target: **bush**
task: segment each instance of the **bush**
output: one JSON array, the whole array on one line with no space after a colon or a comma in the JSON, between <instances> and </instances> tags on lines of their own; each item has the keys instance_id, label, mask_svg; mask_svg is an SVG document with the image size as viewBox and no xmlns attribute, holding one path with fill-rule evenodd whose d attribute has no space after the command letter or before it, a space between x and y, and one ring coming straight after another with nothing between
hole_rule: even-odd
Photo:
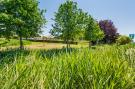
<instances>
[{"instance_id":1,"label":"bush","mask_svg":"<svg viewBox=\"0 0 135 89\"><path fill-rule=\"evenodd\" d=\"M122 35L124 36L119 36L117 40L116 39L116 43L119 45L122 45L127 44L132 42L132 40L127 36L126 36Z\"/></svg>"}]
</instances>

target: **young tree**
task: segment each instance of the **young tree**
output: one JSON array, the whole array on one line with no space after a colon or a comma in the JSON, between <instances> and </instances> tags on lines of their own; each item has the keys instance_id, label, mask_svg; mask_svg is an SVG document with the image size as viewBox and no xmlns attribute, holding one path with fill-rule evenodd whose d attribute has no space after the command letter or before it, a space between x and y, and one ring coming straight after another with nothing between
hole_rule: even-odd
<instances>
[{"instance_id":1,"label":"young tree","mask_svg":"<svg viewBox=\"0 0 135 89\"><path fill-rule=\"evenodd\" d=\"M1 5L2 9L1 7L2 14L3 13L6 15L3 17L7 17L9 19L3 19L3 22L0 23L3 23L5 26L5 32L9 32L9 33L13 32L19 36L20 38L20 46L21 50L23 48L23 44L22 37L34 35L40 32L41 32L41 28L45 23L46 21L44 17L44 10L40 10L38 7L38 1L36 0L4 0ZM13 29L11 31L9 29ZM8 23L6 22L11 21ZM0 19L2 19L1 17ZM6 36L5 34L4 36Z\"/></svg>"},{"instance_id":2,"label":"young tree","mask_svg":"<svg viewBox=\"0 0 135 89\"><path fill-rule=\"evenodd\" d=\"M117 28L116 28L111 20L101 20L100 22L99 20L99 25L103 32L104 32L105 36L103 39L104 42L107 43L111 43L115 42L119 34L117 32Z\"/></svg>"},{"instance_id":3,"label":"young tree","mask_svg":"<svg viewBox=\"0 0 135 89\"><path fill-rule=\"evenodd\" d=\"M85 31L85 39L89 41L89 47L91 47L91 41L97 41L103 39L104 35L103 31L101 30L97 22L90 16L89 15L88 20L87 27Z\"/></svg>"},{"instance_id":4,"label":"young tree","mask_svg":"<svg viewBox=\"0 0 135 89\"><path fill-rule=\"evenodd\" d=\"M51 29L50 33L54 36L59 37L64 40L67 44L67 48L71 47L70 46L70 41L74 41L74 40L78 39L81 34L81 32L82 32L85 19L86 13L85 13L80 9L77 7L77 3L72 1L68 1L70 0L66 1L63 5L62 3L59 8L57 13L55 13L55 20L54 18L55 24L53 25L53 29Z\"/></svg>"}]
</instances>

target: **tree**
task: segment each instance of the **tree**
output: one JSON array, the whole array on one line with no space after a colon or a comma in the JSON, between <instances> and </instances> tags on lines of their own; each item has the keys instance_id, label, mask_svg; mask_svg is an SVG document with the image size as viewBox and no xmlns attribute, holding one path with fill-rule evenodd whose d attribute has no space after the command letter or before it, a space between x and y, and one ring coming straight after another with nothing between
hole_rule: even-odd
<instances>
[{"instance_id":1,"label":"tree","mask_svg":"<svg viewBox=\"0 0 135 89\"><path fill-rule=\"evenodd\" d=\"M58 10L59 11L55 13L55 20L54 18L55 24L51 26L53 26L53 28L50 32L53 36L58 37L64 40L67 44L67 48L71 47L70 46L70 41L72 41L77 40L80 36L84 26L85 17L87 13L85 13L80 9L77 7L77 3L72 1L67 1L63 4L61 4Z\"/></svg>"},{"instance_id":2,"label":"tree","mask_svg":"<svg viewBox=\"0 0 135 89\"><path fill-rule=\"evenodd\" d=\"M90 16L89 15L88 20L87 27L85 31L85 39L89 41L89 48L91 45L91 41L96 41L100 40L104 37L104 33L103 32L100 28L97 22Z\"/></svg>"},{"instance_id":3,"label":"tree","mask_svg":"<svg viewBox=\"0 0 135 89\"><path fill-rule=\"evenodd\" d=\"M31 36L35 35L41 32L41 28L45 23L46 21L44 17L44 10L40 10L38 7L38 1L36 0L5 0L2 2L1 3L0 7L3 7L0 10L1 11L0 15L0 19L2 19L1 23L5 26L5 33L9 32L11 35L9 36L12 36L12 31L15 35L16 33L20 38L20 46L21 50L23 48L23 44L22 37ZM1 32L3 31L1 28ZM6 35L3 36L7 37Z\"/></svg>"},{"instance_id":4,"label":"tree","mask_svg":"<svg viewBox=\"0 0 135 89\"><path fill-rule=\"evenodd\" d=\"M105 35L105 37L103 39L104 42L107 43L111 43L115 42L119 34L117 32L117 28L116 28L111 20L101 20L100 22L99 20L99 25L100 27L103 31Z\"/></svg>"}]
</instances>

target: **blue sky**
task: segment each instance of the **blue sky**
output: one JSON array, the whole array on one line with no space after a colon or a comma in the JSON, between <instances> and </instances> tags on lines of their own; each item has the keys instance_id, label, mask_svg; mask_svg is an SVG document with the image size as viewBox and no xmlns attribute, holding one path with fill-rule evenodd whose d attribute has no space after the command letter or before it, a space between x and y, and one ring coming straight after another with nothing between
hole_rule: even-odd
<instances>
[{"instance_id":1,"label":"blue sky","mask_svg":"<svg viewBox=\"0 0 135 89\"><path fill-rule=\"evenodd\" d=\"M92 14L93 18L99 21L100 20L108 19L113 21L120 34L129 35L127 34L134 33L135 35L135 0L75 0L73 1L78 2L78 7L82 9L86 12L88 12L91 16ZM39 7L42 9L46 9L47 11L45 15L46 18L48 22L47 21L46 28L42 28L44 29L44 33L45 35L49 35L48 33L51 28L51 24L55 23L50 19L53 18L54 18L54 12L57 12L59 5L66 1L67 0L39 0L40 4Z\"/></svg>"}]
</instances>

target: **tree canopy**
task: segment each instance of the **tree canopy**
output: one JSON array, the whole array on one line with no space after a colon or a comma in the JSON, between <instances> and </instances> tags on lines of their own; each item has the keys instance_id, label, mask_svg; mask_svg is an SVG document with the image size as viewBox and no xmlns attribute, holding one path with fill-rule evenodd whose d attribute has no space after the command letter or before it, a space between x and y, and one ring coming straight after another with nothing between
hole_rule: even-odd
<instances>
[{"instance_id":1,"label":"tree canopy","mask_svg":"<svg viewBox=\"0 0 135 89\"><path fill-rule=\"evenodd\" d=\"M1 19L0 23L3 27L0 28L0 34L1 32L3 36L8 37L13 35L14 34L18 35L20 38L20 44L21 46L20 45L21 48L23 44L22 43L22 37L28 37L33 36L41 32L41 27L45 24L46 20L45 21L44 14L45 10L40 10L38 7L38 3L40 3L36 0L3 0L5 1L1 1L0 6L1 7L0 10L0 19ZM3 34L4 33L6 34Z\"/></svg>"},{"instance_id":2,"label":"tree canopy","mask_svg":"<svg viewBox=\"0 0 135 89\"><path fill-rule=\"evenodd\" d=\"M93 41L97 41L103 39L104 35L103 31L101 30L99 26L97 21L96 21L90 16L89 15L88 20L87 27L85 31L85 39L89 41L91 41L88 43L92 43L90 42ZM90 46L90 44L88 45Z\"/></svg>"},{"instance_id":3,"label":"tree canopy","mask_svg":"<svg viewBox=\"0 0 135 89\"><path fill-rule=\"evenodd\" d=\"M117 29L114 24L111 20L101 20L100 22L99 20L99 25L103 32L104 32L105 36L103 40L105 43L111 43L115 42L119 34L117 33Z\"/></svg>"},{"instance_id":4,"label":"tree canopy","mask_svg":"<svg viewBox=\"0 0 135 89\"><path fill-rule=\"evenodd\" d=\"M78 7L76 2L71 1L67 1L63 4L61 4L58 10L59 11L55 13L55 20L54 18L55 24L53 25L53 29L51 30L51 34L54 36L59 37L68 43L70 42L68 41L72 41L78 39L81 34L82 31L85 24L84 25L86 15L88 14L86 13L85 13L80 9Z\"/></svg>"}]
</instances>

